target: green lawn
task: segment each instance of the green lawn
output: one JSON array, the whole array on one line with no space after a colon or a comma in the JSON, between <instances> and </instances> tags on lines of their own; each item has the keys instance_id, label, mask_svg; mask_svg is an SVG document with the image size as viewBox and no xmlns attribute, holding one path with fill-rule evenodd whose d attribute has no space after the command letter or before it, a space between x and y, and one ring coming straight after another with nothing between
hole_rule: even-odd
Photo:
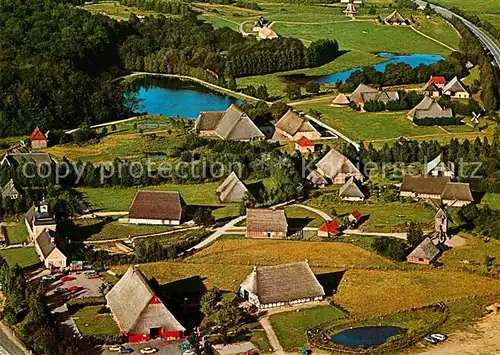
<instances>
[{"instance_id":1,"label":"green lawn","mask_svg":"<svg viewBox=\"0 0 500 355\"><path fill-rule=\"evenodd\" d=\"M20 222L15 225L11 226L6 226L7 238L9 244L22 244L22 243L27 241L28 232L25 223L23 219Z\"/></svg>"},{"instance_id":2,"label":"green lawn","mask_svg":"<svg viewBox=\"0 0 500 355\"><path fill-rule=\"evenodd\" d=\"M399 202L387 203L364 203L360 202L352 203L339 203L327 195L324 195L307 201L306 204L321 209L328 213L335 207L337 214L337 219L341 220L355 209L357 209L364 216L368 219L359 227L359 230L367 232L404 232L406 227L406 223L411 221L423 223L425 229L429 229L429 223L432 223L435 212L433 208L424 204L404 204Z\"/></svg>"},{"instance_id":3,"label":"green lawn","mask_svg":"<svg viewBox=\"0 0 500 355\"><path fill-rule=\"evenodd\" d=\"M447 133L436 127L420 127L413 125L411 121L407 118L407 111L374 113L366 112L361 113L348 108L330 107L331 99L328 98L323 101L315 101L315 102L296 106L297 109L307 112L312 109L322 112L321 121L338 130L355 141L363 140L376 139L396 138L402 136L408 137L415 136L420 136Z\"/></svg>"},{"instance_id":4,"label":"green lawn","mask_svg":"<svg viewBox=\"0 0 500 355\"><path fill-rule=\"evenodd\" d=\"M80 7L93 13L102 14L119 21L128 21L131 13L142 16L157 15L158 13L154 11L143 10L136 8L128 6L121 5L118 1L99 1L93 2Z\"/></svg>"},{"instance_id":5,"label":"green lawn","mask_svg":"<svg viewBox=\"0 0 500 355\"><path fill-rule=\"evenodd\" d=\"M93 306L89 307L86 307L80 310L73 315L73 318L79 330L83 336L114 336L118 337L121 333L115 321L110 313L101 315L97 314L102 307L103 306Z\"/></svg>"},{"instance_id":6,"label":"green lawn","mask_svg":"<svg viewBox=\"0 0 500 355\"><path fill-rule=\"evenodd\" d=\"M250 341L260 350L266 352L270 352L268 351L272 350L272 346L270 344L266 334L265 331L261 330L253 330L251 334L251 336Z\"/></svg>"},{"instance_id":7,"label":"green lawn","mask_svg":"<svg viewBox=\"0 0 500 355\"><path fill-rule=\"evenodd\" d=\"M178 191L188 206L199 205L214 206L214 216L218 219L223 218L234 217L238 215L238 204L222 204L216 195L215 191L221 182L211 182L200 184L164 184L156 186L150 186L143 188L149 190ZM105 188L79 188L78 191L83 194L86 202L90 204L91 208L106 211L127 211L129 208L138 189L133 187L127 188L116 188L109 187Z\"/></svg>"},{"instance_id":8,"label":"green lawn","mask_svg":"<svg viewBox=\"0 0 500 355\"><path fill-rule=\"evenodd\" d=\"M23 267L28 267L39 263L40 261L34 247L26 247L24 248L17 248L2 250L0 250L0 256L4 258L10 266L17 264Z\"/></svg>"},{"instance_id":9,"label":"green lawn","mask_svg":"<svg viewBox=\"0 0 500 355\"><path fill-rule=\"evenodd\" d=\"M438 16L433 16L429 19L422 15L414 16L416 23L413 25L416 29L431 37L436 39L458 50L459 46L460 38L459 34L449 22Z\"/></svg>"},{"instance_id":10,"label":"green lawn","mask_svg":"<svg viewBox=\"0 0 500 355\"><path fill-rule=\"evenodd\" d=\"M337 308L332 306L318 306L313 308L303 309L299 311L293 311L274 314L270 316L271 323L281 345L286 349L295 349L303 347L307 343L306 330L323 322L344 318L345 316L344 312Z\"/></svg>"},{"instance_id":11,"label":"green lawn","mask_svg":"<svg viewBox=\"0 0 500 355\"><path fill-rule=\"evenodd\" d=\"M324 219L315 213L300 207L295 207L287 207L285 211L289 227L290 228L318 227L320 227L325 221Z\"/></svg>"},{"instance_id":12,"label":"green lawn","mask_svg":"<svg viewBox=\"0 0 500 355\"><path fill-rule=\"evenodd\" d=\"M493 23L500 27L500 3L496 0L478 0L474 1L464 0L433 0L434 3L441 5L445 7L450 8L454 6L463 10L469 13L475 14L482 18L483 18Z\"/></svg>"}]
</instances>

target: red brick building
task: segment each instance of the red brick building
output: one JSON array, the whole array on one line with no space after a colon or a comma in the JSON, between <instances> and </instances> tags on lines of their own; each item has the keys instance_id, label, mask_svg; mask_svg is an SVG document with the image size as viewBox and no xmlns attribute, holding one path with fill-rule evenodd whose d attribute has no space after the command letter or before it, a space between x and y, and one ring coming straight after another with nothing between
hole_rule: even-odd
<instances>
[{"instance_id":1,"label":"red brick building","mask_svg":"<svg viewBox=\"0 0 500 355\"><path fill-rule=\"evenodd\" d=\"M117 324L124 335L127 336L129 342L138 342L160 337L167 340L173 340L178 339L183 336L185 329L170 312L153 290L144 274L136 267L131 266L118 282L106 295L107 304L110 309Z\"/></svg>"}]
</instances>

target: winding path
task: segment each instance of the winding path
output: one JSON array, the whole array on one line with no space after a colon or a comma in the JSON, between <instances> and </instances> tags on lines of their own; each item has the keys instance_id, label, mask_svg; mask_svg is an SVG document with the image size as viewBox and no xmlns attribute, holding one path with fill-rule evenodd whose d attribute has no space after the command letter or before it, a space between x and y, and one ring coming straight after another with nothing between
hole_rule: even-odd
<instances>
[{"instance_id":1,"label":"winding path","mask_svg":"<svg viewBox=\"0 0 500 355\"><path fill-rule=\"evenodd\" d=\"M413 26L410 26L411 29L417 33L439 44L451 50L452 51L456 51L458 50L428 35L418 30Z\"/></svg>"}]
</instances>

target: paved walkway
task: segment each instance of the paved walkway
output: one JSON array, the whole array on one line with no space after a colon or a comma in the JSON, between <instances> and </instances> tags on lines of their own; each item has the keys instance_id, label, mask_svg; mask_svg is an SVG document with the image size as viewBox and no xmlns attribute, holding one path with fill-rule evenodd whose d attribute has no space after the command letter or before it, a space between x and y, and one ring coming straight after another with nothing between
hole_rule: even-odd
<instances>
[{"instance_id":1,"label":"paved walkway","mask_svg":"<svg viewBox=\"0 0 500 355\"><path fill-rule=\"evenodd\" d=\"M246 216L241 216L232 220L223 226L219 228L210 236L198 244L188 249L187 251L192 251L204 248L219 238L221 235L226 234L227 230L232 228L237 224L242 221L246 219Z\"/></svg>"},{"instance_id":2,"label":"paved walkway","mask_svg":"<svg viewBox=\"0 0 500 355\"><path fill-rule=\"evenodd\" d=\"M265 316L259 320L259 322L266 333L267 336L270 344L274 351L273 354L281 355L285 354L282 347L270 322L269 317L269 315Z\"/></svg>"}]
</instances>

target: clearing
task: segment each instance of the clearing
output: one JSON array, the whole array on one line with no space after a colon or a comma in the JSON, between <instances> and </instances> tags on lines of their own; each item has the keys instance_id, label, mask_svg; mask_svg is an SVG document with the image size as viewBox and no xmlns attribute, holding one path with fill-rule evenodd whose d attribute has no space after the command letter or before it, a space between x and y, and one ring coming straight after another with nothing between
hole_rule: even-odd
<instances>
[{"instance_id":1,"label":"clearing","mask_svg":"<svg viewBox=\"0 0 500 355\"><path fill-rule=\"evenodd\" d=\"M24 247L20 248L15 248L3 250L0 250L0 256L4 258L7 262L9 266L13 266L13 265L17 264L22 267L28 267L40 263L40 261L34 247Z\"/></svg>"},{"instance_id":2,"label":"clearing","mask_svg":"<svg viewBox=\"0 0 500 355\"><path fill-rule=\"evenodd\" d=\"M18 223L14 225L10 225L5 227L6 229L7 238L9 245L16 244L22 244L22 243L27 241L28 232L23 218Z\"/></svg>"},{"instance_id":3,"label":"clearing","mask_svg":"<svg viewBox=\"0 0 500 355\"><path fill-rule=\"evenodd\" d=\"M72 315L77 326L83 337L89 336L108 337L119 337L121 334L120 330L117 325L112 316L111 313L101 314L99 312L104 306L89 306L82 309Z\"/></svg>"}]
</instances>

